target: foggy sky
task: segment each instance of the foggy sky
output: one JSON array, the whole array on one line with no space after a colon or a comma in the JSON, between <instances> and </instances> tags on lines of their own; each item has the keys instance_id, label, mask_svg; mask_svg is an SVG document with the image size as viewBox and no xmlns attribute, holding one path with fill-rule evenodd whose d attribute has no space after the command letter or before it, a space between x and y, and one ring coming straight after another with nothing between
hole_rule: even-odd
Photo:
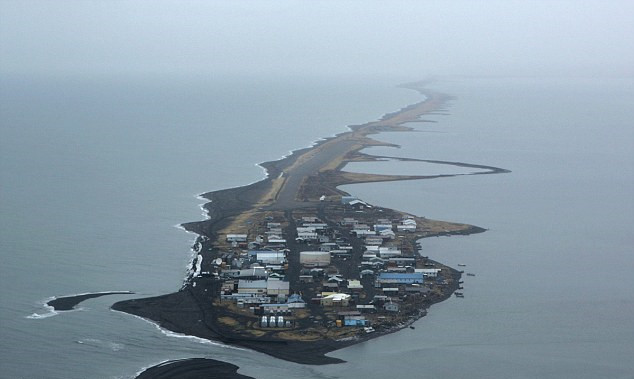
<instances>
[{"instance_id":1,"label":"foggy sky","mask_svg":"<svg viewBox=\"0 0 634 379\"><path fill-rule=\"evenodd\" d=\"M111 74L206 75L242 74L257 75L390 75L419 77L433 74L490 75L634 75L634 1L300 1L41 1L3 1L0 6L0 74L18 74L107 75Z\"/></svg>"}]
</instances>

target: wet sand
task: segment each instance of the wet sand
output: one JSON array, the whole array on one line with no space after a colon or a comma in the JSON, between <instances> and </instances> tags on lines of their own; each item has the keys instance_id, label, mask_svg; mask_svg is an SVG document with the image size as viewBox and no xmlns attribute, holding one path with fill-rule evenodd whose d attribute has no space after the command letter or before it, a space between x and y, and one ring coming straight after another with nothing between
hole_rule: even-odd
<instances>
[{"instance_id":1,"label":"wet sand","mask_svg":"<svg viewBox=\"0 0 634 379\"><path fill-rule=\"evenodd\" d=\"M134 294L133 292L127 291L112 291L110 292L102 292L68 296L60 297L54 299L46 303L51 306L57 311L65 311L74 309L78 304L88 299L95 298L103 296L119 294Z\"/></svg>"}]
</instances>

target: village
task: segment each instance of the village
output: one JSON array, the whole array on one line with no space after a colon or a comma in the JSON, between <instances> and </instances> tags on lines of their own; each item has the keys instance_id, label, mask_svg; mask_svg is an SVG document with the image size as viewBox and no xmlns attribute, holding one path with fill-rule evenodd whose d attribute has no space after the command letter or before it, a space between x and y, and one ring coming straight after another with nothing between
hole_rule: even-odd
<instances>
[{"instance_id":1,"label":"village","mask_svg":"<svg viewBox=\"0 0 634 379\"><path fill-rule=\"evenodd\" d=\"M210 244L201 239L194 247L198 254L192 272L192 285L204 288L218 315L216 321L220 326L231 329L232 333L245 336L295 340L309 340L323 338L338 340L401 328L425 314L428 306L448 296L459 287L459 273L422 255L417 240L425 236L451 233L424 219L385 208L375 207L353 196L341 196L335 200L322 198L318 205L291 211L262 210L254 214L242 227L219 236Z\"/></svg>"}]
</instances>

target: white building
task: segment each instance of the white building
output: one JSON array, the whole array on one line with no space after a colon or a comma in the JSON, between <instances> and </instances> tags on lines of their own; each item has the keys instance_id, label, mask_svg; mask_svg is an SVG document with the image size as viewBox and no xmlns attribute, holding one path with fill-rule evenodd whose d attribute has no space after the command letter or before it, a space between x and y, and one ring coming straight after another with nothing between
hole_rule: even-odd
<instances>
[{"instance_id":1,"label":"white building","mask_svg":"<svg viewBox=\"0 0 634 379\"><path fill-rule=\"evenodd\" d=\"M278 265L283 264L286 260L285 253L283 252L273 251L269 252L262 251L258 252L255 259L263 264L272 265Z\"/></svg>"},{"instance_id":2,"label":"white building","mask_svg":"<svg viewBox=\"0 0 634 379\"><path fill-rule=\"evenodd\" d=\"M415 269L414 271L417 273L421 273L426 277L437 277L439 271L440 273L441 269L437 269L435 268L433 269Z\"/></svg>"}]
</instances>

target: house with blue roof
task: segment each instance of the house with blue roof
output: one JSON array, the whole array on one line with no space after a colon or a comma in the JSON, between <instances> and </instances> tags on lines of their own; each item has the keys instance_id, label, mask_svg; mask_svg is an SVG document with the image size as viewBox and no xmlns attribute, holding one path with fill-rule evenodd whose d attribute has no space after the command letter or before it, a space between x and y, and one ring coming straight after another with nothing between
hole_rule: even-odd
<instances>
[{"instance_id":1,"label":"house with blue roof","mask_svg":"<svg viewBox=\"0 0 634 379\"><path fill-rule=\"evenodd\" d=\"M377 278L377 283L381 285L384 284L395 284L399 285L401 284L405 285L410 284L424 284L424 278L423 273L397 273L381 272Z\"/></svg>"}]
</instances>

